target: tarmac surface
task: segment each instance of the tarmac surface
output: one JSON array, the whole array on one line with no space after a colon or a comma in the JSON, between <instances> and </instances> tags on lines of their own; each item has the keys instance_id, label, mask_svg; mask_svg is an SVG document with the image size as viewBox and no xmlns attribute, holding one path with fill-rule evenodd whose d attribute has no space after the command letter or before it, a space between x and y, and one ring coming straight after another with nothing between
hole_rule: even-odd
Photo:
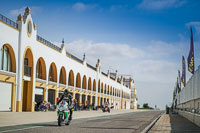
<instances>
[{"instance_id":1,"label":"tarmac surface","mask_svg":"<svg viewBox=\"0 0 200 133\"><path fill-rule=\"evenodd\" d=\"M139 133L146 127L163 112L161 111L141 111L137 112L132 112L119 114L113 115L108 115L96 117L89 118L85 118L72 120L72 123L68 126L62 125L64 126L58 127L57 122L33 124L34 125L29 124L29 126L24 129L20 130L10 129L9 132L18 133L53 133L57 132L66 133L102 133L106 132L113 133Z\"/></svg>"},{"instance_id":2,"label":"tarmac surface","mask_svg":"<svg viewBox=\"0 0 200 133\"><path fill-rule=\"evenodd\" d=\"M161 117L155 124L151 129L149 132L150 133L200 133L200 127L197 126L188 120L177 114L173 114L167 115L169 114L163 114Z\"/></svg>"},{"instance_id":3,"label":"tarmac surface","mask_svg":"<svg viewBox=\"0 0 200 133\"><path fill-rule=\"evenodd\" d=\"M0 112L0 129L1 127L10 126L21 125L26 124L41 123L46 122L50 122L57 121L57 113L55 112L49 111L47 112ZM147 110L126 110L122 109L118 110L116 109L112 109L110 113L102 113L102 111L101 110L95 111L92 110L88 111L74 111L73 114L73 119L89 118L93 117L97 117L104 116L121 114L133 112L149 111Z\"/></svg>"}]
</instances>

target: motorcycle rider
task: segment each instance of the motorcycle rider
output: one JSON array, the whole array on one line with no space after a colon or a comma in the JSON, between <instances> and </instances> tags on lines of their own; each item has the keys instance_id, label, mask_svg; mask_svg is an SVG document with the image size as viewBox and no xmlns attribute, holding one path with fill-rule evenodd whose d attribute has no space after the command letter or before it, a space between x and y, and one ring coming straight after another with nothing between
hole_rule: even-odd
<instances>
[{"instance_id":1,"label":"motorcycle rider","mask_svg":"<svg viewBox=\"0 0 200 133\"><path fill-rule=\"evenodd\" d=\"M73 96L70 94L68 89L65 89L63 94L59 100L58 99L57 105L64 99L66 99L68 102L70 113L69 121L70 120L72 120L72 115L73 103L72 102Z\"/></svg>"}]
</instances>

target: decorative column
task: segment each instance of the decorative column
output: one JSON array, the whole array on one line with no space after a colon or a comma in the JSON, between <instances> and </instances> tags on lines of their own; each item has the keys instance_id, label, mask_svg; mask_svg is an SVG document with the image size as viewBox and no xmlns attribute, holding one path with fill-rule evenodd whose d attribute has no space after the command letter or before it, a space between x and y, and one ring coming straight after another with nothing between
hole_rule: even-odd
<instances>
[{"instance_id":1,"label":"decorative column","mask_svg":"<svg viewBox=\"0 0 200 133\"><path fill-rule=\"evenodd\" d=\"M98 85L99 77L99 73L101 73L101 68L100 59L97 60L96 69L97 73L96 78L97 83L96 84L96 96L95 105L97 106L98 105L97 102L100 102L100 98L99 96L99 101L97 100L98 98L98 88L99 90ZM101 82L100 85L101 87Z\"/></svg>"},{"instance_id":2,"label":"decorative column","mask_svg":"<svg viewBox=\"0 0 200 133\"><path fill-rule=\"evenodd\" d=\"M19 33L18 48L18 64L16 66L17 70L16 68L16 76L17 74L16 79L17 88L16 91L17 89L16 94L16 112L22 112L22 72L23 74L22 69L22 65L23 57L22 52L23 54L22 49L22 41L23 37L22 39L23 21L23 16L20 14L18 17L17 23L18 25Z\"/></svg>"}]
</instances>

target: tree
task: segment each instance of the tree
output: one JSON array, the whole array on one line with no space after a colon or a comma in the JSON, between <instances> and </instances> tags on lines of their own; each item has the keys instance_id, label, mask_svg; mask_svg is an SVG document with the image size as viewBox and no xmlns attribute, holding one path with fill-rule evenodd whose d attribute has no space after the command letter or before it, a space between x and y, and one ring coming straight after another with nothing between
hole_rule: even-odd
<instances>
[{"instance_id":1,"label":"tree","mask_svg":"<svg viewBox=\"0 0 200 133\"><path fill-rule=\"evenodd\" d=\"M149 108L148 103L144 103L143 106L143 108Z\"/></svg>"}]
</instances>

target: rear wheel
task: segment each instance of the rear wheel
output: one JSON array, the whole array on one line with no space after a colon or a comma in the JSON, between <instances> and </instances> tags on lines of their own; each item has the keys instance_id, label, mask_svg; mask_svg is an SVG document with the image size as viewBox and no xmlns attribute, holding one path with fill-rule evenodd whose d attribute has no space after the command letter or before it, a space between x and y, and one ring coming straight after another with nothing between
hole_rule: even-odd
<instances>
[{"instance_id":1,"label":"rear wheel","mask_svg":"<svg viewBox=\"0 0 200 133\"><path fill-rule=\"evenodd\" d=\"M58 118L58 126L61 126L62 120L62 115L60 114Z\"/></svg>"},{"instance_id":2,"label":"rear wheel","mask_svg":"<svg viewBox=\"0 0 200 133\"><path fill-rule=\"evenodd\" d=\"M64 125L70 125L71 120L70 120Z\"/></svg>"}]
</instances>

